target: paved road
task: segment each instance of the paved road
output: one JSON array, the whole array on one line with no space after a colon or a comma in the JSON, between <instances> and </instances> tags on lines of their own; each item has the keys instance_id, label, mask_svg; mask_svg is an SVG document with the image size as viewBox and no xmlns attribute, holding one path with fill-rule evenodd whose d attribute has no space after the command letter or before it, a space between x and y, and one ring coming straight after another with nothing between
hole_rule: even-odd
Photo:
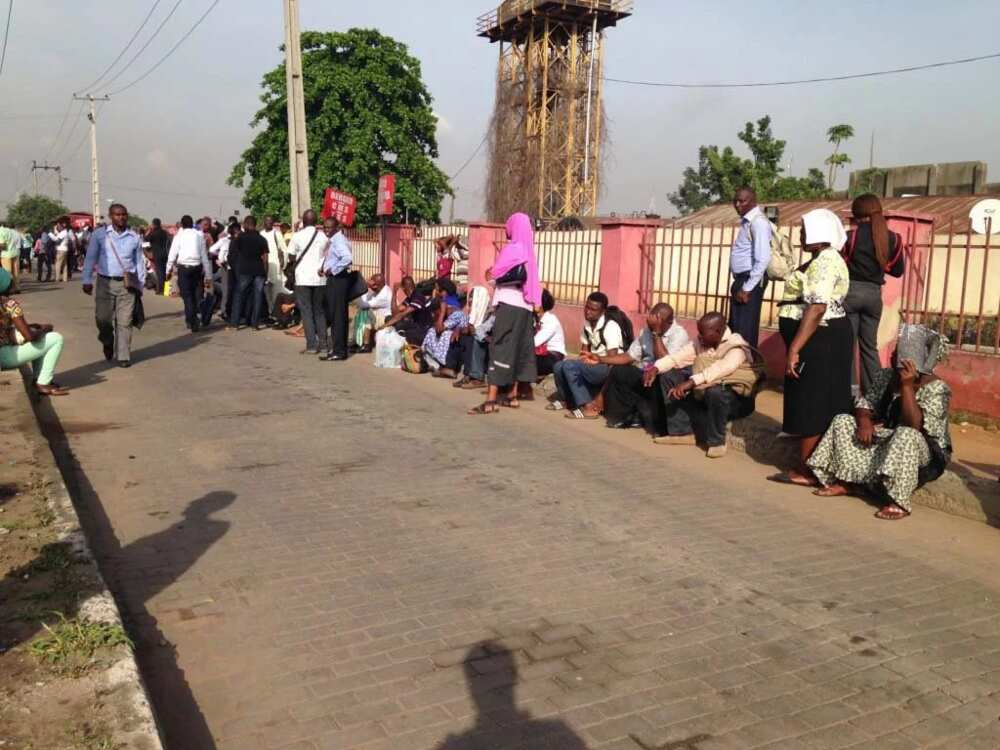
<instances>
[{"instance_id":1,"label":"paved road","mask_svg":"<svg viewBox=\"0 0 1000 750\"><path fill-rule=\"evenodd\" d=\"M56 402L49 427L63 431L74 461L71 471L106 573L124 606L170 750L335 750L547 748L718 750L725 748L997 748L1000 744L1000 546L994 529L921 509L902 524L879 522L859 499L818 500L806 492L765 483L768 469L739 454L711 463L692 448L662 448L593 423L571 423L536 406L488 417L464 417L474 398L428 378L374 370L363 357L338 366L303 358L296 340L269 332L185 334L176 300L147 300L150 322L138 338L133 369L110 369L101 359L87 299L75 289L34 288L23 297L31 319L56 321L68 340L61 380L74 394Z\"/></svg>"}]
</instances>

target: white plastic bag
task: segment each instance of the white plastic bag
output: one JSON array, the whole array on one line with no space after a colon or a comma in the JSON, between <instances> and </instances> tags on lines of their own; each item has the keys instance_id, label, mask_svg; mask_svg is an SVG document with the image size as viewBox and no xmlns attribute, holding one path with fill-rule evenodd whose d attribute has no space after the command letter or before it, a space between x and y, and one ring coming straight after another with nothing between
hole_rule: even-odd
<instances>
[{"instance_id":1,"label":"white plastic bag","mask_svg":"<svg viewBox=\"0 0 1000 750\"><path fill-rule=\"evenodd\" d=\"M402 363L402 349L406 342L405 338L392 328L388 328L377 331L375 338L375 351L374 364L376 368L399 369Z\"/></svg>"}]
</instances>

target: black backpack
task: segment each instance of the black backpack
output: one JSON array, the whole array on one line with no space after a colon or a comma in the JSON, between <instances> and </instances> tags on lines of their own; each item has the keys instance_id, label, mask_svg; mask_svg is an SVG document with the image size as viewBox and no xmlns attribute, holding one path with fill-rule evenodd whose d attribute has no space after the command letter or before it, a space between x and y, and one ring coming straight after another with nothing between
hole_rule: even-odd
<instances>
[{"instance_id":1,"label":"black backpack","mask_svg":"<svg viewBox=\"0 0 1000 750\"><path fill-rule=\"evenodd\" d=\"M605 319L605 323L597 332L602 347L606 347L606 340L604 334L604 329L609 321L613 321L617 323L620 328L623 339L623 350L627 350L634 341L634 331L632 323L628 315L618 307L612 305L607 308L604 315Z\"/></svg>"}]
</instances>

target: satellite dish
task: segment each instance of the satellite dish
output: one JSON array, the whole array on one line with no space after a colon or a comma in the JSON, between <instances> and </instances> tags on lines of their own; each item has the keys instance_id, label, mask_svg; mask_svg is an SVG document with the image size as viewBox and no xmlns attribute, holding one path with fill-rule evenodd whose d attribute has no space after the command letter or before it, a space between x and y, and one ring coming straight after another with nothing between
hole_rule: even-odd
<instances>
[{"instance_id":1,"label":"satellite dish","mask_svg":"<svg viewBox=\"0 0 1000 750\"><path fill-rule=\"evenodd\" d=\"M989 228L989 234L1000 234L1000 199L985 199L976 204L970 212L970 217L973 230L979 234L986 234Z\"/></svg>"}]
</instances>

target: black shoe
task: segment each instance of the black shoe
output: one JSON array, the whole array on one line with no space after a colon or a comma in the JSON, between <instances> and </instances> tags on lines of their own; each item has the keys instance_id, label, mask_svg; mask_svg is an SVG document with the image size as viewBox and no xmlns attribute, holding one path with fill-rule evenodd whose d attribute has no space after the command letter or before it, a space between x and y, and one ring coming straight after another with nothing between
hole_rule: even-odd
<instances>
[{"instance_id":1,"label":"black shoe","mask_svg":"<svg viewBox=\"0 0 1000 750\"><path fill-rule=\"evenodd\" d=\"M358 351L359 353L364 354L372 353L373 351L373 347L369 345L368 345L361 347Z\"/></svg>"},{"instance_id":2,"label":"black shoe","mask_svg":"<svg viewBox=\"0 0 1000 750\"><path fill-rule=\"evenodd\" d=\"M126 368L126 369L131 367L131 362L127 360L120 360L117 365L121 368Z\"/></svg>"},{"instance_id":3,"label":"black shoe","mask_svg":"<svg viewBox=\"0 0 1000 750\"><path fill-rule=\"evenodd\" d=\"M348 356L336 354L334 355L330 355L327 359L327 361L335 362L346 361Z\"/></svg>"},{"instance_id":4,"label":"black shoe","mask_svg":"<svg viewBox=\"0 0 1000 750\"><path fill-rule=\"evenodd\" d=\"M114 346L105 345L103 348L103 353L106 361L111 361L114 357Z\"/></svg>"}]
</instances>

